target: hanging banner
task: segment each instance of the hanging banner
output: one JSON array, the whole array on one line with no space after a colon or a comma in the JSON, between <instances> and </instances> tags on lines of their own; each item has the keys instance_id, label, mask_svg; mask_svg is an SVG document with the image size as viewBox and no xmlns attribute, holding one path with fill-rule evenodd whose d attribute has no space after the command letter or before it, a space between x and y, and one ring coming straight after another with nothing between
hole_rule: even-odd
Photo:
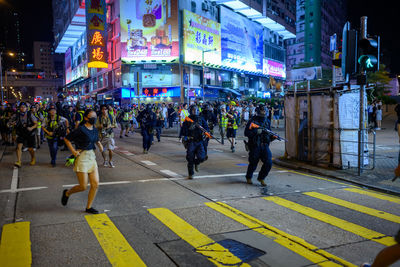
<instances>
[{"instance_id":1,"label":"hanging banner","mask_svg":"<svg viewBox=\"0 0 400 267\"><path fill-rule=\"evenodd\" d=\"M184 51L184 58L185 63L194 64L202 64L203 52L204 50L204 63L208 63L217 65L221 65L221 28L219 23L183 9L183 19L184 45L183 43Z\"/></svg>"},{"instance_id":2,"label":"hanging banner","mask_svg":"<svg viewBox=\"0 0 400 267\"><path fill-rule=\"evenodd\" d=\"M91 68L108 68L107 58L108 60L107 51L106 22L106 14L107 10L105 0L86 0L85 6L86 10L86 19L87 41L88 67Z\"/></svg>"},{"instance_id":3,"label":"hanging banner","mask_svg":"<svg viewBox=\"0 0 400 267\"><path fill-rule=\"evenodd\" d=\"M177 0L120 0L120 7L121 41L121 58L125 62L140 60L166 60L170 61L179 58L179 37L178 14L178 7Z\"/></svg>"},{"instance_id":4,"label":"hanging banner","mask_svg":"<svg viewBox=\"0 0 400 267\"><path fill-rule=\"evenodd\" d=\"M285 80L286 76L286 66L282 63L266 59L264 59L263 68L263 74L275 77L284 78Z\"/></svg>"}]
</instances>

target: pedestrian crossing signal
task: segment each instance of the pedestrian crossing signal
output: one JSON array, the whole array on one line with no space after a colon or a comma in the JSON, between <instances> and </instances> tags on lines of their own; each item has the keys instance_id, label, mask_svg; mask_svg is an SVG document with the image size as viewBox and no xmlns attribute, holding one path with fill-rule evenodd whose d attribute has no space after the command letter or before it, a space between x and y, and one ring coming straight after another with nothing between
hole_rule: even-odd
<instances>
[{"instance_id":1,"label":"pedestrian crossing signal","mask_svg":"<svg viewBox=\"0 0 400 267\"><path fill-rule=\"evenodd\" d=\"M358 61L359 67L361 71L374 72L379 70L379 65L380 43L380 38L378 35L378 37L362 39L359 43L359 49L360 53L358 59Z\"/></svg>"}]
</instances>

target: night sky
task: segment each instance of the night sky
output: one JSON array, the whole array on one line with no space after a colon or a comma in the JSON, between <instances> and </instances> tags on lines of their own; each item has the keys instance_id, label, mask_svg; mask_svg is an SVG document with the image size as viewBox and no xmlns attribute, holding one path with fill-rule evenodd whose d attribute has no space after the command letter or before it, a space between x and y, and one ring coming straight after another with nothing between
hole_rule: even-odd
<instances>
[{"instance_id":1,"label":"night sky","mask_svg":"<svg viewBox=\"0 0 400 267\"><path fill-rule=\"evenodd\" d=\"M399 45L396 43L398 31L398 10L392 5L378 5L376 0L348 0L348 19L351 23L352 28L359 30L361 16L368 16L368 34L381 35L381 45L385 60L393 74L400 74L400 54L397 50ZM24 51L31 57L32 51L33 41L48 41L53 42L52 27L52 0L46 0L34 1L30 0L0 0L2 10L5 6L3 2L8 1L8 8L12 8L18 11L21 17L21 27L23 46Z\"/></svg>"}]
</instances>

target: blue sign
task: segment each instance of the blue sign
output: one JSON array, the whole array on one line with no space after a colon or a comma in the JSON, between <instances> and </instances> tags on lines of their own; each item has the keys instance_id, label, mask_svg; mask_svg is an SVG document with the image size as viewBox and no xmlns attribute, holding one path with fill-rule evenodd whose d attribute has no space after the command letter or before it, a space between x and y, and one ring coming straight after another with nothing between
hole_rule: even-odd
<instances>
[{"instance_id":1,"label":"blue sign","mask_svg":"<svg viewBox=\"0 0 400 267\"><path fill-rule=\"evenodd\" d=\"M330 50L331 52L335 50L337 50L337 35L335 34L331 36L330 37Z\"/></svg>"},{"instance_id":2,"label":"blue sign","mask_svg":"<svg viewBox=\"0 0 400 267\"><path fill-rule=\"evenodd\" d=\"M241 70L258 72L262 73L263 69L263 27L257 23L251 21L245 17L232 11L231 10L221 6L221 59L222 66L236 68Z\"/></svg>"}]
</instances>

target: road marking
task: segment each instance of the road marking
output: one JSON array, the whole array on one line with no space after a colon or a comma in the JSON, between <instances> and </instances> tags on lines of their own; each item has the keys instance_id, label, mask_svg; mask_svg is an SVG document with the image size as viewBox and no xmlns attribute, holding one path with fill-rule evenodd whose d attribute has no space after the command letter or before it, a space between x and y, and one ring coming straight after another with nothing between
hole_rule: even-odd
<instances>
[{"instance_id":1,"label":"road marking","mask_svg":"<svg viewBox=\"0 0 400 267\"><path fill-rule=\"evenodd\" d=\"M314 263L320 263L321 266L343 266L334 262L338 262L347 266L356 266L315 246L296 236L291 235L285 232L238 210L228 205L221 202L216 203L208 202L205 205L240 223L261 234L292 251L300 255ZM325 261L329 260L329 262Z\"/></svg>"},{"instance_id":2,"label":"road marking","mask_svg":"<svg viewBox=\"0 0 400 267\"><path fill-rule=\"evenodd\" d=\"M247 174L245 173L234 173L232 174L225 174L211 175L195 176L193 177L196 178L215 178L222 177L239 176L243 176L243 177ZM255 172L254 175L256 175L259 173Z\"/></svg>"},{"instance_id":3,"label":"road marking","mask_svg":"<svg viewBox=\"0 0 400 267\"><path fill-rule=\"evenodd\" d=\"M282 170L278 171L275 172L279 173L287 173L289 171L285 170Z\"/></svg>"},{"instance_id":4,"label":"road marking","mask_svg":"<svg viewBox=\"0 0 400 267\"><path fill-rule=\"evenodd\" d=\"M243 263L241 259L240 259L234 255L227 249L199 231L191 225L176 215L171 211L165 208L156 208L152 209L147 210L170 229L181 238L195 248L196 252L197 252L207 257L207 259L214 263L217 266L250 266L246 263Z\"/></svg>"},{"instance_id":5,"label":"road marking","mask_svg":"<svg viewBox=\"0 0 400 267\"><path fill-rule=\"evenodd\" d=\"M161 170L159 171L169 176L174 177L182 177L182 176L172 171L168 170Z\"/></svg>"},{"instance_id":6,"label":"road marking","mask_svg":"<svg viewBox=\"0 0 400 267\"><path fill-rule=\"evenodd\" d=\"M14 167L13 172L11 184L11 190L13 191L17 190L18 182L18 168L16 167Z\"/></svg>"},{"instance_id":7,"label":"road marking","mask_svg":"<svg viewBox=\"0 0 400 267\"><path fill-rule=\"evenodd\" d=\"M152 166L157 165L157 164L150 161L140 161L143 163L149 166Z\"/></svg>"},{"instance_id":8,"label":"road marking","mask_svg":"<svg viewBox=\"0 0 400 267\"><path fill-rule=\"evenodd\" d=\"M130 152L126 153L124 153L125 155L130 156L132 156L136 155Z\"/></svg>"},{"instance_id":9,"label":"road marking","mask_svg":"<svg viewBox=\"0 0 400 267\"><path fill-rule=\"evenodd\" d=\"M315 192L305 192L303 194L328 202L350 209L363 213L383 219L394 222L400 224L400 216L395 215L371 208L350 202L323 194Z\"/></svg>"},{"instance_id":10,"label":"road marking","mask_svg":"<svg viewBox=\"0 0 400 267\"><path fill-rule=\"evenodd\" d=\"M98 214L96 215L86 215L85 217L89 225L97 239L108 259L113 266L147 266L141 259L135 251L129 244L121 233L106 214Z\"/></svg>"},{"instance_id":11,"label":"road marking","mask_svg":"<svg viewBox=\"0 0 400 267\"><path fill-rule=\"evenodd\" d=\"M30 233L30 222L16 222L18 223L6 224L3 226L0 247L0 266L31 266L32 260L31 248Z\"/></svg>"},{"instance_id":12,"label":"road marking","mask_svg":"<svg viewBox=\"0 0 400 267\"><path fill-rule=\"evenodd\" d=\"M117 181L113 182L100 182L99 185L108 185L123 184L128 184L134 182L132 181ZM79 184L70 184L68 185L63 185L62 187L66 188L71 187L73 187ZM88 183L88 186L90 186L90 183Z\"/></svg>"},{"instance_id":13,"label":"road marking","mask_svg":"<svg viewBox=\"0 0 400 267\"><path fill-rule=\"evenodd\" d=\"M377 193L370 191L353 188L348 188L344 189L344 190L355 193L365 195L383 200L389 201L395 203L400 204L400 198L393 196Z\"/></svg>"},{"instance_id":14,"label":"road marking","mask_svg":"<svg viewBox=\"0 0 400 267\"><path fill-rule=\"evenodd\" d=\"M13 193L25 191L37 190L46 189L49 187L31 187L29 188L21 188L13 190L10 189L6 190L0 190L0 193Z\"/></svg>"},{"instance_id":15,"label":"road marking","mask_svg":"<svg viewBox=\"0 0 400 267\"><path fill-rule=\"evenodd\" d=\"M318 220L334 226L362 237L376 242L388 246L392 246L396 243L393 237L390 237L383 234L366 228L344 220L330 215L296 203L287 200L279 197L264 197L265 200L270 201L276 204L290 209L307 216Z\"/></svg>"},{"instance_id":16,"label":"road marking","mask_svg":"<svg viewBox=\"0 0 400 267\"><path fill-rule=\"evenodd\" d=\"M222 150L216 149L211 149L214 151L219 152L224 152Z\"/></svg>"}]
</instances>

